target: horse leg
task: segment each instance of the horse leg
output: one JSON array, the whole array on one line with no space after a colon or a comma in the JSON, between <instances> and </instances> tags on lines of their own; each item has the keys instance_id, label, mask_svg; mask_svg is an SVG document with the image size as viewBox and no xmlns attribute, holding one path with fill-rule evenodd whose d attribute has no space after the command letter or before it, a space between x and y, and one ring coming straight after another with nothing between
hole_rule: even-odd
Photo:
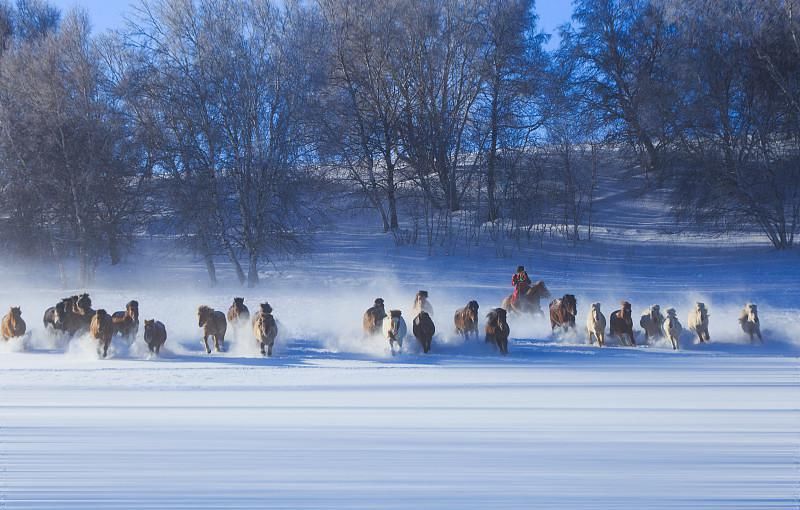
<instances>
[{"instance_id":1,"label":"horse leg","mask_svg":"<svg viewBox=\"0 0 800 510\"><path fill-rule=\"evenodd\" d=\"M203 337L203 341L205 349L207 353L207 354L211 354L211 350L209 345L208 342L208 335L204 335Z\"/></svg>"},{"instance_id":2,"label":"horse leg","mask_svg":"<svg viewBox=\"0 0 800 510\"><path fill-rule=\"evenodd\" d=\"M262 356L266 355L265 344L264 342L260 342L260 349Z\"/></svg>"}]
</instances>

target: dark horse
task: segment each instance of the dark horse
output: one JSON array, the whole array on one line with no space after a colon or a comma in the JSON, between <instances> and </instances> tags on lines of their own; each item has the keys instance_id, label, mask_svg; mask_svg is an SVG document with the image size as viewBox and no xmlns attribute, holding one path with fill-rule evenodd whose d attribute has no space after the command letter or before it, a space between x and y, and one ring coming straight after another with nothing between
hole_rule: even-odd
<instances>
[{"instance_id":1,"label":"dark horse","mask_svg":"<svg viewBox=\"0 0 800 510\"><path fill-rule=\"evenodd\" d=\"M622 344L626 344L632 346L636 345L634 337L632 316L631 309L631 304L627 301L621 301L621 309L613 312L610 317L610 334L617 337ZM627 336L627 342L624 340Z\"/></svg>"},{"instance_id":2,"label":"dark horse","mask_svg":"<svg viewBox=\"0 0 800 510\"><path fill-rule=\"evenodd\" d=\"M494 308L487 316L487 323L485 327L486 336L485 343L491 343L497 346L501 353L505 355L508 354L508 340L510 333L510 329L507 322L507 313L505 309L501 308Z\"/></svg>"},{"instance_id":3,"label":"dark horse","mask_svg":"<svg viewBox=\"0 0 800 510\"><path fill-rule=\"evenodd\" d=\"M414 335L423 347L424 353L427 353L431 350L432 338L435 333L435 326L429 314L423 310L417 316L413 321L412 329Z\"/></svg>"}]
</instances>

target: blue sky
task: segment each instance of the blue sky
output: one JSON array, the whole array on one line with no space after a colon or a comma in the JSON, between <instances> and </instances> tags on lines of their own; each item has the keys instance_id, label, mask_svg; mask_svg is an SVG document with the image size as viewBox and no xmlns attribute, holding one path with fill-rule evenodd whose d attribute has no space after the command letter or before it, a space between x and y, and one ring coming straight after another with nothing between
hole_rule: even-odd
<instances>
[{"instance_id":1,"label":"blue sky","mask_svg":"<svg viewBox=\"0 0 800 510\"><path fill-rule=\"evenodd\" d=\"M66 11L75 6L82 6L89 14L95 31L99 32L111 28L119 28L123 23L124 15L130 11L131 0L50 0L53 4ZM537 11L540 17L540 28L546 33L554 33L558 26L568 21L571 13L571 0L538 0L537 5Z\"/></svg>"}]
</instances>

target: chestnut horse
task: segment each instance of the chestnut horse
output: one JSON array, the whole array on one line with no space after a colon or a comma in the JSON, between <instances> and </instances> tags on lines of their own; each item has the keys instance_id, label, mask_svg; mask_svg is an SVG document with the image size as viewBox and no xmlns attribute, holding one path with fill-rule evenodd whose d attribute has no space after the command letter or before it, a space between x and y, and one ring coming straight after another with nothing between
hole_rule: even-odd
<instances>
[{"instance_id":1,"label":"chestnut horse","mask_svg":"<svg viewBox=\"0 0 800 510\"><path fill-rule=\"evenodd\" d=\"M577 305L575 295L567 294L560 299L553 300L549 305L550 315L551 329L555 330L556 327L569 328L574 328L577 312Z\"/></svg>"},{"instance_id":2,"label":"chestnut horse","mask_svg":"<svg viewBox=\"0 0 800 510\"><path fill-rule=\"evenodd\" d=\"M11 307L8 314L2 319L2 325L0 328L0 333L5 341L12 338L24 336L26 329L26 323L21 317L21 311L20 307Z\"/></svg>"},{"instance_id":3,"label":"chestnut horse","mask_svg":"<svg viewBox=\"0 0 800 510\"><path fill-rule=\"evenodd\" d=\"M472 300L463 308L457 310L454 317L456 332L461 335L467 340L471 334L478 336L478 315L479 305L477 301Z\"/></svg>"},{"instance_id":4,"label":"chestnut horse","mask_svg":"<svg viewBox=\"0 0 800 510\"><path fill-rule=\"evenodd\" d=\"M111 316L114 327L114 334L120 334L129 344L133 342L138 334L139 322L139 303L135 299L127 303L124 311L120 311L114 312Z\"/></svg>"},{"instance_id":5,"label":"chestnut horse","mask_svg":"<svg viewBox=\"0 0 800 510\"><path fill-rule=\"evenodd\" d=\"M114 333L114 326L111 316L103 309L99 309L94 314L90 322L90 332L92 337L100 342L98 349L102 348L102 357L106 357L111 340Z\"/></svg>"},{"instance_id":6,"label":"chestnut horse","mask_svg":"<svg viewBox=\"0 0 800 510\"><path fill-rule=\"evenodd\" d=\"M383 298L376 298L374 301L374 305L364 312L362 323L364 332L366 336L374 336L380 334L383 320L386 316L384 302Z\"/></svg>"}]
</instances>

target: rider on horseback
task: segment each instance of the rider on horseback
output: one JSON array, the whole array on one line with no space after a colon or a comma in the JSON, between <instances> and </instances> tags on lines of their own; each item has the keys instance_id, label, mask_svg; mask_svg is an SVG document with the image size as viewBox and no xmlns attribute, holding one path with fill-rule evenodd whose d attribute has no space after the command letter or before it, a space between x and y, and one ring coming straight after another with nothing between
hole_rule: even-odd
<instances>
[{"instance_id":1,"label":"rider on horseback","mask_svg":"<svg viewBox=\"0 0 800 510\"><path fill-rule=\"evenodd\" d=\"M512 297L512 303L515 304L518 302L520 296L526 292L531 285L531 281L523 265L517 267L517 271L512 278L512 284L514 287L514 291Z\"/></svg>"}]
</instances>

